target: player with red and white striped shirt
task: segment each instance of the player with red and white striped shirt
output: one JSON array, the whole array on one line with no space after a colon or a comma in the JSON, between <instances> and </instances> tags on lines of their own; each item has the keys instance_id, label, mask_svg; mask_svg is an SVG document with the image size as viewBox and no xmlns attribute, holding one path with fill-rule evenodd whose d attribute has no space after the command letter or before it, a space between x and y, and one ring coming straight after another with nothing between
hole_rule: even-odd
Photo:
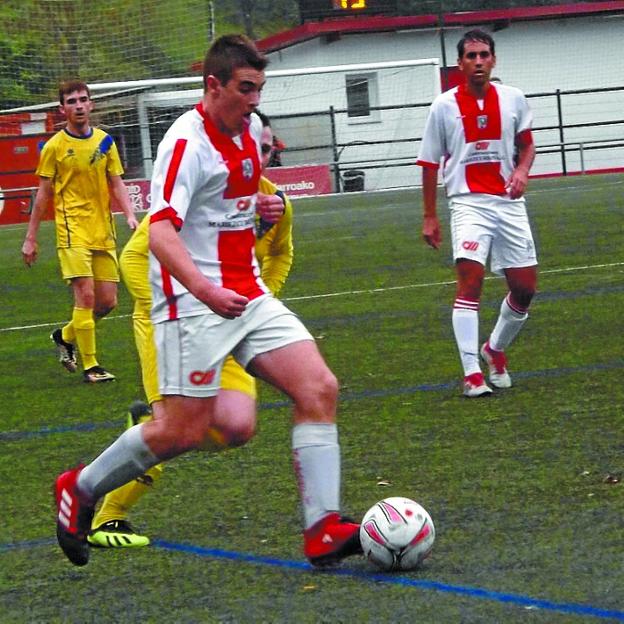
<instances>
[{"instance_id":1,"label":"player with red and white striped shirt","mask_svg":"<svg viewBox=\"0 0 624 624\"><path fill-rule=\"evenodd\" d=\"M66 556L76 565L85 565L89 558L87 539L95 503L100 497L139 476L162 461L203 446L216 427L216 406L222 366L230 352L243 367L288 395L294 403L293 452L304 517L304 554L315 565L324 566L361 551L358 524L340 516L340 451L336 424L337 380L324 361L314 341L297 316L272 295L261 279L254 253L256 208L265 219L277 221L283 212L283 201L276 195L259 194L261 120L254 114L264 82L267 60L247 37L231 34L215 40L204 61L204 95L201 103L174 123L159 146L151 188L150 229L150 277L153 299L152 318L158 357L159 382L164 415L128 429L90 465L65 472L56 480L57 518L57 539ZM227 423L223 423L223 437L227 439Z\"/></svg>"},{"instance_id":2,"label":"player with red and white striped shirt","mask_svg":"<svg viewBox=\"0 0 624 624\"><path fill-rule=\"evenodd\" d=\"M417 164L423 167L423 196L424 206L423 237L431 247L438 249L442 239L436 210L438 171L443 160L443 177L449 201L453 255L456 266L457 288L452 317L454 333L464 371L464 395L471 398L491 394L492 390L485 382L479 363L479 324L478 313L487 258L494 273L505 275L509 291L501 305L499 317L489 338L482 346L480 352L489 369L489 382L497 388L509 388L512 384L507 368L505 350L517 335L528 316L528 309L537 286L537 256L523 197L535 152L531 131L532 117L526 98L519 89L490 82L491 72L496 63L494 39L481 30L471 30L458 42L458 64L466 82L438 96L432 104L426 124ZM517 148L517 164L513 159Z\"/></svg>"}]
</instances>

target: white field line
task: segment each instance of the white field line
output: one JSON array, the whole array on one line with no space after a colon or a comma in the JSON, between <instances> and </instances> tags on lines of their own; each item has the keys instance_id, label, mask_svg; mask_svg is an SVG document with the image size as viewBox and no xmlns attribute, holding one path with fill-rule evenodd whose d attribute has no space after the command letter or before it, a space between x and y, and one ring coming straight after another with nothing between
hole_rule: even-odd
<instances>
[{"instance_id":1,"label":"white field line","mask_svg":"<svg viewBox=\"0 0 624 624\"><path fill-rule=\"evenodd\" d=\"M282 298L284 302L294 301L315 300L337 297L390 292L394 291L454 285L456 280L413 284L380 288L345 291L313 295ZM554 274L599 269L620 267L624 266L624 262L568 267L556 269L540 270L540 275ZM0 328L0 332L18 331L28 329L48 327L54 327L65 324L67 321L57 321L52 323L45 323L22 326L17 326L4 328ZM126 318L130 318L132 314L126 314L107 317L101 320L114 320ZM484 280L503 279L501 276L487 276Z\"/></svg>"},{"instance_id":2,"label":"white field line","mask_svg":"<svg viewBox=\"0 0 624 624\"><path fill-rule=\"evenodd\" d=\"M49 323L34 324L30 325L4 328L0 328L0 332L18 331L19 330L38 328L64 326L67 322L67 318L66 320ZM132 314L125 314L123 315L118 315L104 318L100 320L115 320L125 318L130 318Z\"/></svg>"},{"instance_id":3,"label":"white field line","mask_svg":"<svg viewBox=\"0 0 624 624\"><path fill-rule=\"evenodd\" d=\"M325 210L321 212L306 212L298 211L296 214L296 219L302 219L335 216L338 214L343 215L361 211L362 208L355 207L351 208L342 208L338 211L334 210ZM526 195L529 199L531 196L552 193L560 193L563 191L595 191L596 187L591 188L582 186L568 186L549 189L539 189L527 191ZM392 203L388 204L382 204L376 207L374 211L400 210L404 210L405 208ZM374 191L377 194L381 194L399 190L410 191L418 191L419 187L406 187L399 189L393 189ZM624 184L624 180L606 183L598 187L598 190L613 186L619 186ZM415 201L414 204L418 217L421 210L420 201ZM308 198L296 198L297 201L312 199L318 199L310 197ZM441 208L445 208L443 202ZM300 244L305 241L301 241L297 244ZM343 196L338 194L337 197Z\"/></svg>"},{"instance_id":4,"label":"white field line","mask_svg":"<svg viewBox=\"0 0 624 624\"><path fill-rule=\"evenodd\" d=\"M451 285L456 284L455 280L427 283L413 284L380 288L338 292L325 294L284 298L283 301L296 301L316 299L362 294L380 293L399 290ZM547 270L539 270L540 275L570 272L602 268L611 268L620 266L624 266L624 262L593 265L588 265ZM501 276L487 276L484 280L503 279Z\"/></svg>"},{"instance_id":5,"label":"white field line","mask_svg":"<svg viewBox=\"0 0 624 624\"><path fill-rule=\"evenodd\" d=\"M336 241L353 240L361 238L361 236L351 235L349 236L345 236L328 239L323 239L327 242L331 242L332 243ZM296 244L297 247L307 244L313 244L318 245L319 240L313 239L308 239L306 240L298 240Z\"/></svg>"},{"instance_id":6,"label":"white field line","mask_svg":"<svg viewBox=\"0 0 624 624\"><path fill-rule=\"evenodd\" d=\"M9 232L14 231L25 230L28 224L27 223L24 223L20 224L16 224L4 225L0 228L0 232Z\"/></svg>"}]
</instances>

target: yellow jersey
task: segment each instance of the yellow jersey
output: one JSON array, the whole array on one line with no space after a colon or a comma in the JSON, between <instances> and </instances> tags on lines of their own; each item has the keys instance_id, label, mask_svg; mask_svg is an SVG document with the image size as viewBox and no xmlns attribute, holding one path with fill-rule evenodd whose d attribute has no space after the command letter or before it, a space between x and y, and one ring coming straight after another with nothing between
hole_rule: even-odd
<instances>
[{"instance_id":1,"label":"yellow jersey","mask_svg":"<svg viewBox=\"0 0 624 624\"><path fill-rule=\"evenodd\" d=\"M261 237L257 238L255 248L257 258L261 268L261 276L264 282L273 294L277 296L284 284L291 268L294 256L292 233L292 224L293 210L291 201L284 195L285 211L280 221L264 231ZM147 280L148 268L149 230L149 217L145 216L124 248L123 253L126 257L133 256L136 260L134 266L140 263L143 267L139 273ZM260 193L273 194L278 190L272 182L261 176L259 186ZM258 224L260 219L256 216Z\"/></svg>"},{"instance_id":2,"label":"yellow jersey","mask_svg":"<svg viewBox=\"0 0 624 624\"><path fill-rule=\"evenodd\" d=\"M279 221L265 229L265 227L260 227L260 217L256 215L256 235L255 253L261 268L261 278L276 297L283 287L291 268L294 254L292 232L293 209L290 201L286 195L281 195L285 204L285 212ZM264 177L260 177L259 191L267 195L274 194L278 189L273 183Z\"/></svg>"},{"instance_id":3,"label":"yellow jersey","mask_svg":"<svg viewBox=\"0 0 624 624\"><path fill-rule=\"evenodd\" d=\"M108 182L108 175L123 175L123 168L113 138L102 130L93 127L90 137L77 137L64 130L58 132L43 146L36 174L52 180L57 241L57 248L86 247L92 249L115 249L116 235L114 222L110 207L110 196Z\"/></svg>"}]
</instances>

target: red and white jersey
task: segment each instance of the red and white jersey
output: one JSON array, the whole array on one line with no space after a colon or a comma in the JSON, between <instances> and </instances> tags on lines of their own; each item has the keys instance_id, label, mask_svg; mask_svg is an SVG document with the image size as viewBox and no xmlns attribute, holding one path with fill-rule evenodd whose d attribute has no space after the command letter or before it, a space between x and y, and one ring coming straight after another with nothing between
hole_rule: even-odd
<instances>
[{"instance_id":1,"label":"red and white jersey","mask_svg":"<svg viewBox=\"0 0 624 624\"><path fill-rule=\"evenodd\" d=\"M438 168L443 159L443 177L448 197L471 193L470 203L490 205L501 200L516 201L509 198L505 186L514 168L513 162L516 136L523 134L525 140L531 141L532 115L526 98L520 90L511 86L490 84L484 99L478 101L463 84L439 95L432 104L426 124L417 164L425 167Z\"/></svg>"},{"instance_id":2,"label":"red and white jersey","mask_svg":"<svg viewBox=\"0 0 624 624\"><path fill-rule=\"evenodd\" d=\"M269 292L259 276L260 272L254 251L255 239L255 207L261 169L260 154L260 139L262 124L258 116L252 114L250 124L241 135L233 138L219 131L199 105L176 120L165 135L158 148L151 185L150 223L167 218L174 224L192 259L201 272L216 284L233 290L251 300ZM150 252L150 279L153 297L152 320L158 322L210 312L209 308L190 294L186 288L170 275L166 268Z\"/></svg>"}]
</instances>

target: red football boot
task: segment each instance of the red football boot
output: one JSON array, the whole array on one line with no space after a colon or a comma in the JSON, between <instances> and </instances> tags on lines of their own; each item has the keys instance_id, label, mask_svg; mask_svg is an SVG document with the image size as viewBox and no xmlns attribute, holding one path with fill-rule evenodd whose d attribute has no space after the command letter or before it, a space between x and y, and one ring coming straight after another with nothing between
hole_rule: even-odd
<instances>
[{"instance_id":1,"label":"red football boot","mask_svg":"<svg viewBox=\"0 0 624 624\"><path fill-rule=\"evenodd\" d=\"M83 566L87 564L89 559L89 547L87 541L87 536L90 530L95 507L86 503L80 497L77 487L77 479L84 466L80 466L59 475L55 483L55 496L57 511L57 537L60 547L68 558L74 565Z\"/></svg>"},{"instance_id":2,"label":"red football boot","mask_svg":"<svg viewBox=\"0 0 624 624\"><path fill-rule=\"evenodd\" d=\"M362 553L359 535L360 525L334 512L327 515L304 532L304 553L312 565L319 567L331 566L347 556Z\"/></svg>"}]
</instances>

